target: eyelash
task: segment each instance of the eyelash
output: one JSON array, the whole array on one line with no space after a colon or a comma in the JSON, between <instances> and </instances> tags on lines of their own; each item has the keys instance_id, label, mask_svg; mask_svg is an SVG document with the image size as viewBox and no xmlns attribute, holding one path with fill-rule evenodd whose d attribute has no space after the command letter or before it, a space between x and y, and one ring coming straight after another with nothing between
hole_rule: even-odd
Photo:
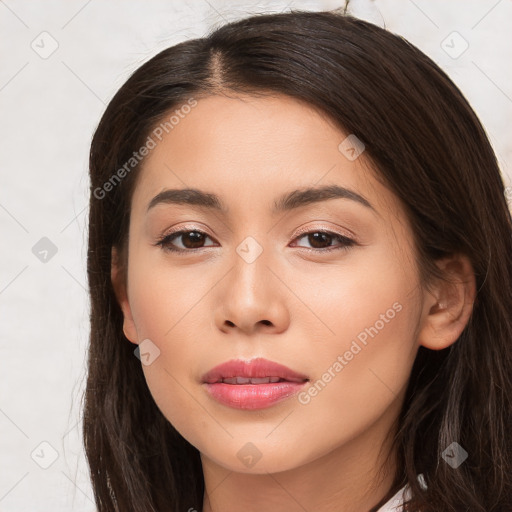
<instances>
[{"instance_id":1,"label":"eyelash","mask_svg":"<svg viewBox=\"0 0 512 512\"><path fill-rule=\"evenodd\" d=\"M343 245L319 249L317 248L300 247L308 252L319 253L328 253L337 250L346 250L350 247L356 244L355 240L331 231L317 229L300 233L294 240L299 240L307 235L319 233L330 235L342 243ZM171 241L181 236L181 235L193 232L202 234L211 239L208 234L200 230L194 229L185 229L169 233L160 238L155 245L160 246L163 250L181 255L189 254L201 249L204 249L204 247L193 249L183 249L174 247L170 245Z\"/></svg>"}]
</instances>

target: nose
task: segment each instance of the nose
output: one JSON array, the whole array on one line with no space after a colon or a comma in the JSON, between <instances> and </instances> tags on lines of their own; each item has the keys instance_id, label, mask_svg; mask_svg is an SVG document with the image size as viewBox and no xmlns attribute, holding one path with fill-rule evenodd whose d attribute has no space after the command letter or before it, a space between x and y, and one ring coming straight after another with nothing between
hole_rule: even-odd
<instances>
[{"instance_id":1,"label":"nose","mask_svg":"<svg viewBox=\"0 0 512 512\"><path fill-rule=\"evenodd\" d=\"M279 278L279 272L277 267L264 252L251 263L236 254L234 258L234 265L218 286L215 301L217 305L215 311L215 323L220 330L226 333L243 333L249 335L257 333L277 333L282 332L288 328L290 317L288 306L290 298L290 293Z\"/></svg>"}]
</instances>

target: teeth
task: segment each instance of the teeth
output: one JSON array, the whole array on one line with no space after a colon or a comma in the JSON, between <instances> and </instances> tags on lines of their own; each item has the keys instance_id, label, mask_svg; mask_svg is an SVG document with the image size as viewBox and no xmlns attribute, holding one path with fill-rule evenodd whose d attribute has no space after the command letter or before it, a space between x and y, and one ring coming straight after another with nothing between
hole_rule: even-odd
<instances>
[{"instance_id":1,"label":"teeth","mask_svg":"<svg viewBox=\"0 0 512 512\"><path fill-rule=\"evenodd\" d=\"M266 377L264 378L250 378L251 384L264 384L269 383L271 382L270 377Z\"/></svg>"},{"instance_id":2,"label":"teeth","mask_svg":"<svg viewBox=\"0 0 512 512\"><path fill-rule=\"evenodd\" d=\"M233 384L261 384L276 383L280 381L280 377L274 377L254 378L236 377L231 378L226 378L222 379L222 383Z\"/></svg>"}]
</instances>

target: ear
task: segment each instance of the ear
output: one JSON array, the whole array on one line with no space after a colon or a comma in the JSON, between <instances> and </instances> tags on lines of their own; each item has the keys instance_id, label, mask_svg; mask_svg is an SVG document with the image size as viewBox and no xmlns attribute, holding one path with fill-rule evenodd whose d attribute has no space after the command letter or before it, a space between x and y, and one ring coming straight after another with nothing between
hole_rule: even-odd
<instances>
[{"instance_id":1,"label":"ear","mask_svg":"<svg viewBox=\"0 0 512 512\"><path fill-rule=\"evenodd\" d=\"M122 310L124 318L123 325L123 331L126 338L134 344L138 344L138 336L128 299L126 273L120 263L120 257L115 247L112 247L111 260L111 280L117 300Z\"/></svg>"},{"instance_id":2,"label":"ear","mask_svg":"<svg viewBox=\"0 0 512 512\"><path fill-rule=\"evenodd\" d=\"M446 281L437 278L430 291L425 291L422 323L418 337L418 344L433 350L441 350L455 343L466 326L470 318L476 296L476 283L473 269L468 257L460 254L455 254L437 261L436 263L447 277Z\"/></svg>"}]
</instances>

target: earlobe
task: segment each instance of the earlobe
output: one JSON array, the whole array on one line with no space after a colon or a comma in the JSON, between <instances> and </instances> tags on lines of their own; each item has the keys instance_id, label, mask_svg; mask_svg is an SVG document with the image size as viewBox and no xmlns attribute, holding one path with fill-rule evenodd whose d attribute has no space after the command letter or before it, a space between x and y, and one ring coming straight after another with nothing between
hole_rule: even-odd
<instances>
[{"instance_id":1,"label":"earlobe","mask_svg":"<svg viewBox=\"0 0 512 512\"><path fill-rule=\"evenodd\" d=\"M442 350L455 343L468 323L472 313L476 294L476 283L473 269L468 257L460 254L456 254L436 262L447 277L446 281L437 279L435 284L430 291L425 291L424 304L421 328L418 337L418 343L423 346L432 350Z\"/></svg>"},{"instance_id":2,"label":"earlobe","mask_svg":"<svg viewBox=\"0 0 512 512\"><path fill-rule=\"evenodd\" d=\"M123 331L126 338L134 344L138 344L138 339L137 330L133 318L128 298L126 282L126 274L121 265L119 255L115 247L112 247L111 260L111 281L118 302L122 310L124 319L123 324Z\"/></svg>"}]
</instances>

